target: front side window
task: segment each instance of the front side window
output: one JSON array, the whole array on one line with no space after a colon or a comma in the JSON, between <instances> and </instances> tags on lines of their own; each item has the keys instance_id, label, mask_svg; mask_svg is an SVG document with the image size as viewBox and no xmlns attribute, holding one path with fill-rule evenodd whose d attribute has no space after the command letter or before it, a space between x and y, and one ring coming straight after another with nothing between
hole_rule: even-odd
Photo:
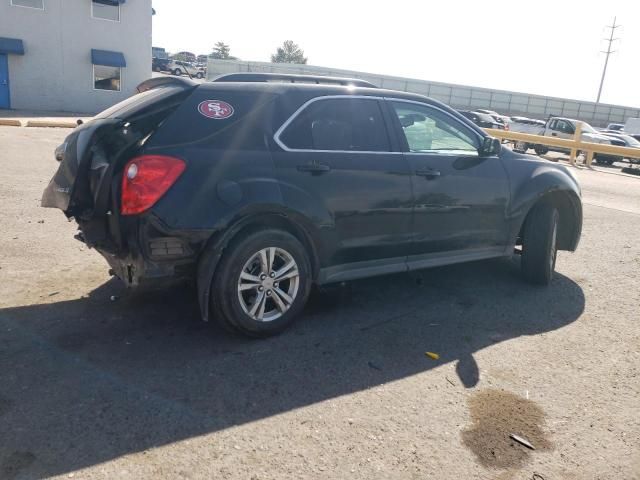
<instances>
[{"instance_id":1,"label":"front side window","mask_svg":"<svg viewBox=\"0 0 640 480\"><path fill-rule=\"evenodd\" d=\"M32 8L39 9L44 9L44 0L11 0L11 5L15 6L19 6Z\"/></svg>"},{"instance_id":2,"label":"front side window","mask_svg":"<svg viewBox=\"0 0 640 480\"><path fill-rule=\"evenodd\" d=\"M114 21L120 21L120 4L118 1L108 0L92 0L92 16L95 18Z\"/></svg>"},{"instance_id":3,"label":"front side window","mask_svg":"<svg viewBox=\"0 0 640 480\"><path fill-rule=\"evenodd\" d=\"M557 130L563 133L568 134L573 134L574 132L572 125L567 122L563 120L559 120L557 123Z\"/></svg>"},{"instance_id":4,"label":"front side window","mask_svg":"<svg viewBox=\"0 0 640 480\"><path fill-rule=\"evenodd\" d=\"M287 148L297 150L352 151L390 151L390 144L378 100L374 99L354 98L341 98L323 99L310 103L303 111L299 113L280 135L279 139Z\"/></svg>"},{"instance_id":5,"label":"front side window","mask_svg":"<svg viewBox=\"0 0 640 480\"><path fill-rule=\"evenodd\" d=\"M98 65L94 65L94 88L100 90L121 91L121 68L117 67Z\"/></svg>"},{"instance_id":6,"label":"front side window","mask_svg":"<svg viewBox=\"0 0 640 480\"><path fill-rule=\"evenodd\" d=\"M445 113L420 105L402 102L391 102L404 133L408 146L409 152L419 153L442 152L453 153L451 152L477 153L479 143L475 135L463 125L458 123L452 118L448 117Z\"/></svg>"}]
</instances>

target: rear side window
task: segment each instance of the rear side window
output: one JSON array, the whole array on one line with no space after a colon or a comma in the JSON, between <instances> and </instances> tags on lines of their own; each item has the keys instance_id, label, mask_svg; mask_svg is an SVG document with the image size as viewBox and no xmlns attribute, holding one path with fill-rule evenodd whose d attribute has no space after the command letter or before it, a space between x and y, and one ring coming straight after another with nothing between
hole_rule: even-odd
<instances>
[{"instance_id":1,"label":"rear side window","mask_svg":"<svg viewBox=\"0 0 640 480\"><path fill-rule=\"evenodd\" d=\"M287 149L302 150L345 151L390 151L390 144L379 103L377 99L345 98L322 99L314 101L296 116L280 135L279 140Z\"/></svg>"}]
</instances>

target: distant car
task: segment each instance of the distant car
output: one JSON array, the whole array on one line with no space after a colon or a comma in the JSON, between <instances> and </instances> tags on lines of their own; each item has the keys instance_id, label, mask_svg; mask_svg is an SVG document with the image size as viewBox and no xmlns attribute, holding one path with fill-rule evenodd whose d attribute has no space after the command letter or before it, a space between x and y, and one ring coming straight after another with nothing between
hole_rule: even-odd
<instances>
[{"instance_id":1,"label":"distant car","mask_svg":"<svg viewBox=\"0 0 640 480\"><path fill-rule=\"evenodd\" d=\"M621 133L618 133L602 132L602 134L608 137L624 143L624 145L619 145L622 146L638 149L640 150L640 141L632 136ZM640 158L627 158L632 163L640 163ZM638 155L640 156L640 151Z\"/></svg>"},{"instance_id":2,"label":"distant car","mask_svg":"<svg viewBox=\"0 0 640 480\"><path fill-rule=\"evenodd\" d=\"M499 129L504 130L506 129L504 124L500 122L495 119L490 115L485 113L474 111L462 110L458 112L467 118L477 125L483 128Z\"/></svg>"},{"instance_id":3,"label":"distant car","mask_svg":"<svg viewBox=\"0 0 640 480\"><path fill-rule=\"evenodd\" d=\"M171 62L171 60L154 57L152 59L152 71L161 72L166 72L170 71L169 66Z\"/></svg>"},{"instance_id":4,"label":"distant car","mask_svg":"<svg viewBox=\"0 0 640 480\"><path fill-rule=\"evenodd\" d=\"M506 130L510 130L509 126L511 121L509 116L502 115L495 111L486 109L477 109L474 111L481 113L487 114L491 116L492 118L498 122L503 124L504 125Z\"/></svg>"},{"instance_id":5,"label":"distant car","mask_svg":"<svg viewBox=\"0 0 640 480\"><path fill-rule=\"evenodd\" d=\"M582 132L581 137L582 141L586 142L620 146L625 146L621 140L608 137L604 134L595 130L592 126L585 122L579 120L561 117L551 117L547 122L540 136L554 137L568 139L573 139L575 135L578 123L581 123L581 128ZM570 148L551 146L538 144L539 145L532 145L538 155L545 155L549 150L564 153L570 153ZM623 160L618 156L607 154L598 153L594 155L594 160L598 163L611 165L616 161Z\"/></svg>"},{"instance_id":6,"label":"distant car","mask_svg":"<svg viewBox=\"0 0 640 480\"><path fill-rule=\"evenodd\" d=\"M172 74L177 76L186 75L200 79L205 78L206 72L202 69L194 66L188 62L182 61L172 61L168 67L169 70Z\"/></svg>"},{"instance_id":7,"label":"distant car","mask_svg":"<svg viewBox=\"0 0 640 480\"><path fill-rule=\"evenodd\" d=\"M620 131L624 130L625 125L623 124L615 123L611 123L607 126L607 130L618 131Z\"/></svg>"},{"instance_id":8,"label":"distant car","mask_svg":"<svg viewBox=\"0 0 640 480\"><path fill-rule=\"evenodd\" d=\"M514 116L509 119L511 120L510 127L510 131L521 133L536 135L542 134L546 124L544 121L520 116ZM528 149L533 147L533 145L524 141L519 140L514 143L514 151L522 153L526 153Z\"/></svg>"}]
</instances>

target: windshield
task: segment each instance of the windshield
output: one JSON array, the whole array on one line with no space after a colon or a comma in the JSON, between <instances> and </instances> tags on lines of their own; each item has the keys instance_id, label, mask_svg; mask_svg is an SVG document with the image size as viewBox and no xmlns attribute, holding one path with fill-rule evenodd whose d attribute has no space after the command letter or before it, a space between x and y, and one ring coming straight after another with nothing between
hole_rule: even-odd
<instances>
[{"instance_id":1,"label":"windshield","mask_svg":"<svg viewBox=\"0 0 640 480\"><path fill-rule=\"evenodd\" d=\"M628 147L640 148L640 141L628 135L620 134L615 137L615 138L619 138L626 142Z\"/></svg>"},{"instance_id":2,"label":"windshield","mask_svg":"<svg viewBox=\"0 0 640 480\"><path fill-rule=\"evenodd\" d=\"M495 119L490 115L485 113L477 112L475 112L479 119L481 121L489 123L495 123Z\"/></svg>"},{"instance_id":3,"label":"windshield","mask_svg":"<svg viewBox=\"0 0 640 480\"><path fill-rule=\"evenodd\" d=\"M582 122L582 132L595 133L599 133L591 126L587 123L586 122Z\"/></svg>"}]
</instances>

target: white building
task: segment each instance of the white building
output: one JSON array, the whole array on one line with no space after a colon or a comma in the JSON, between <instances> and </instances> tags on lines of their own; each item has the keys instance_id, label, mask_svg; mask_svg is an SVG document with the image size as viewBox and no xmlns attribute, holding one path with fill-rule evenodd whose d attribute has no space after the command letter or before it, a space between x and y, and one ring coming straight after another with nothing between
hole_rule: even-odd
<instances>
[{"instance_id":1,"label":"white building","mask_svg":"<svg viewBox=\"0 0 640 480\"><path fill-rule=\"evenodd\" d=\"M0 0L0 108L95 113L132 95L137 85L151 76L152 0Z\"/></svg>"}]
</instances>

